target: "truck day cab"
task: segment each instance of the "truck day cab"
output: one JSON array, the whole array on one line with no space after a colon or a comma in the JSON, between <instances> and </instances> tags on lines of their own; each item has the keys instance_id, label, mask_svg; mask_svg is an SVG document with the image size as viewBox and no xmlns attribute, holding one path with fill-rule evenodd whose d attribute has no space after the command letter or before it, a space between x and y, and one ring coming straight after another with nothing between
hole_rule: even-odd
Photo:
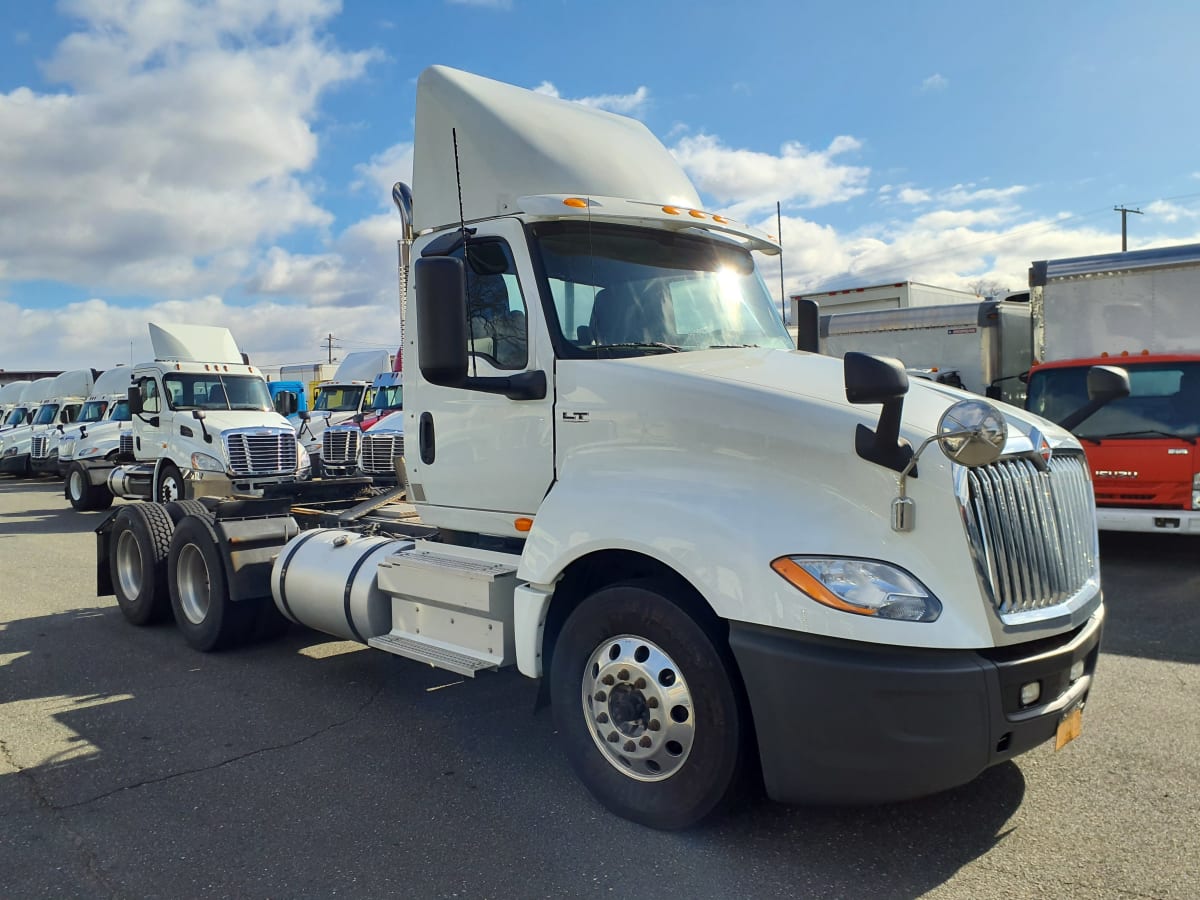
<instances>
[{"instance_id":1,"label":"truck day cab","mask_svg":"<svg viewBox=\"0 0 1200 900\"><path fill-rule=\"evenodd\" d=\"M297 531L299 511L267 502L125 506L98 529L98 584L135 623L149 621L169 607L189 644L207 651L244 640L271 612L341 638L468 675L511 665L540 682L568 758L591 793L615 813L654 827L677 828L699 821L731 794L756 752L770 797L790 802L886 802L947 789L1056 736L1060 745L1076 735L1093 679L1103 621L1094 513L1082 450L1070 433L1030 414L907 377L898 362L851 353L844 362L794 349L751 255L780 251L768 236L703 209L693 186L665 148L639 122L436 66L418 80L414 185L393 191L401 214L404 305L406 477L413 518L372 519L353 509L336 526Z\"/></svg>"},{"instance_id":2,"label":"truck day cab","mask_svg":"<svg viewBox=\"0 0 1200 900\"><path fill-rule=\"evenodd\" d=\"M357 462L358 439L361 432L358 422L371 405L373 382L380 373L387 373L392 365L388 351L375 351L360 351L347 354L340 364L332 379L317 386L312 407L298 429L298 434L313 462L313 473L327 475L348 475L353 473ZM341 424L345 427L331 431Z\"/></svg>"},{"instance_id":3,"label":"truck day cab","mask_svg":"<svg viewBox=\"0 0 1200 900\"><path fill-rule=\"evenodd\" d=\"M57 439L56 427L71 423L79 412L92 386L95 372L90 369L67 371L52 378L42 379L32 384L41 386L41 397L27 425L14 429L4 436L0 456L0 470L14 474L40 474L51 469L36 465L34 461L47 457L52 434Z\"/></svg>"},{"instance_id":4,"label":"truck day cab","mask_svg":"<svg viewBox=\"0 0 1200 900\"><path fill-rule=\"evenodd\" d=\"M202 496L222 497L259 493L268 486L291 483L308 476L308 460L289 421L274 410L263 374L246 362L227 328L194 325L150 325L149 329L156 360L135 366L127 401L133 424L131 454L81 464L91 486L104 485L114 496L169 501Z\"/></svg>"}]
</instances>

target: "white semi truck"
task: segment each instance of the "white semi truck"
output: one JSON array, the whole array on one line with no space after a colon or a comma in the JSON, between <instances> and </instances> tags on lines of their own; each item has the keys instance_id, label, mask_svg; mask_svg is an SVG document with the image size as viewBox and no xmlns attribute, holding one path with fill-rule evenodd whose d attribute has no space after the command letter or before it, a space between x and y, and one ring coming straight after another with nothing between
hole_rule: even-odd
<instances>
[{"instance_id":1,"label":"white semi truck","mask_svg":"<svg viewBox=\"0 0 1200 900\"><path fill-rule=\"evenodd\" d=\"M170 501L206 496L254 495L271 486L295 482L308 476L308 458L288 420L274 410L265 379L258 369L248 364L227 328L195 325L151 325L149 329L156 360L135 365L127 397L132 423L132 448L114 459L77 460L91 487L103 486L115 496Z\"/></svg>"},{"instance_id":2,"label":"white semi truck","mask_svg":"<svg viewBox=\"0 0 1200 900\"><path fill-rule=\"evenodd\" d=\"M53 378L40 380L34 384L49 382L43 389L42 397L27 426L17 428L5 435L0 460L0 470L12 474L43 474L47 469L35 465L35 460L47 453L52 434L57 437L56 426L70 424L78 413L91 390L95 375L94 369L83 369L64 372Z\"/></svg>"},{"instance_id":3,"label":"white semi truck","mask_svg":"<svg viewBox=\"0 0 1200 900\"><path fill-rule=\"evenodd\" d=\"M1103 617L1094 511L1081 447L1067 432L1031 415L907 376L897 361L851 353L844 361L794 350L751 254L780 251L768 236L707 210L674 159L640 122L435 66L418 82L414 184L393 190L402 219L401 261L404 312L406 514L377 515L372 504L346 511L335 526L298 530L305 510L272 502L126 505L98 528L98 584L135 623L171 614L191 646L207 651L246 639L270 614L467 676L511 665L540 682L567 756L590 791L615 813L656 828L687 827L720 806L757 756L769 796L789 802L886 802L947 789L1051 739L1061 746L1078 735L1097 660Z\"/></svg>"},{"instance_id":4,"label":"white semi truck","mask_svg":"<svg viewBox=\"0 0 1200 900\"><path fill-rule=\"evenodd\" d=\"M0 387L0 433L18 424L23 424L28 411L21 403L21 395L31 382L27 380L17 380L6 384Z\"/></svg>"},{"instance_id":5,"label":"white semi truck","mask_svg":"<svg viewBox=\"0 0 1200 900\"><path fill-rule=\"evenodd\" d=\"M302 418L298 434L312 461L314 474L338 476L352 475L356 467L361 431L358 423L371 408L372 387L378 375L390 373L392 363L390 355L386 350L352 352L345 356L331 380L318 385L308 414Z\"/></svg>"},{"instance_id":6,"label":"white semi truck","mask_svg":"<svg viewBox=\"0 0 1200 900\"><path fill-rule=\"evenodd\" d=\"M31 463L35 473L62 475L73 458L77 444L82 440L90 455L96 454L102 448L115 453L118 447L118 432L122 417L128 427L127 390L130 380L130 368L116 367L96 376L88 395L80 405L70 423L60 423L33 439L31 447Z\"/></svg>"}]
</instances>

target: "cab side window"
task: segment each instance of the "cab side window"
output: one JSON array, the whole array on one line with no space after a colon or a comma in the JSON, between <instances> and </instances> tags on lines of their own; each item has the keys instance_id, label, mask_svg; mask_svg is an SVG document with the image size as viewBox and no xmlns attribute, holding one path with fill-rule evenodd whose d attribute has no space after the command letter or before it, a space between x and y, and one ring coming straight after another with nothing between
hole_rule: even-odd
<instances>
[{"instance_id":1,"label":"cab side window","mask_svg":"<svg viewBox=\"0 0 1200 900\"><path fill-rule=\"evenodd\" d=\"M142 400L143 412L147 414L155 414L161 412L161 399L156 381L152 378L143 378L139 383L139 390Z\"/></svg>"},{"instance_id":2,"label":"cab side window","mask_svg":"<svg viewBox=\"0 0 1200 900\"><path fill-rule=\"evenodd\" d=\"M485 358L500 369L524 369L528 361L528 335L525 304L517 277L515 263L509 247L503 241L486 239L472 243L454 252L455 256L466 261L468 336L468 352Z\"/></svg>"}]
</instances>

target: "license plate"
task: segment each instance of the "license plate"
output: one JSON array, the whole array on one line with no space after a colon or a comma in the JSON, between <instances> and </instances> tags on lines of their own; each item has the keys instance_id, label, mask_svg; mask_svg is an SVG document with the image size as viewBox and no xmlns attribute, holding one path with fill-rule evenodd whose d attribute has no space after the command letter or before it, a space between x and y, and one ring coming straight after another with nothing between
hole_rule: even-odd
<instances>
[{"instance_id":1,"label":"license plate","mask_svg":"<svg viewBox=\"0 0 1200 900\"><path fill-rule=\"evenodd\" d=\"M1060 750L1080 735L1082 728L1082 706L1076 706L1062 716L1057 728L1055 750Z\"/></svg>"}]
</instances>

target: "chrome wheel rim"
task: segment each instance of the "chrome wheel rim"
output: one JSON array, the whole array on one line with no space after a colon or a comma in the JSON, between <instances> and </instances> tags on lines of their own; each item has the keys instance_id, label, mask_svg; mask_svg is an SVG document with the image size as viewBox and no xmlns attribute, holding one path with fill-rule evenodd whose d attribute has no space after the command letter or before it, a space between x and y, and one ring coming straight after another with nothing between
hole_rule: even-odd
<instances>
[{"instance_id":1,"label":"chrome wheel rim","mask_svg":"<svg viewBox=\"0 0 1200 900\"><path fill-rule=\"evenodd\" d=\"M181 609L189 623L200 626L205 620L211 607L210 583L209 570L201 552L195 544L186 544L180 550L177 561L177 585Z\"/></svg>"},{"instance_id":2,"label":"chrome wheel rim","mask_svg":"<svg viewBox=\"0 0 1200 900\"><path fill-rule=\"evenodd\" d=\"M162 497L162 502L170 502L180 500L182 493L178 482L174 475L168 475L161 483L160 490Z\"/></svg>"},{"instance_id":3,"label":"chrome wheel rim","mask_svg":"<svg viewBox=\"0 0 1200 900\"><path fill-rule=\"evenodd\" d=\"M142 585L142 554L136 538L130 530L123 530L118 538L116 556L118 581L126 598L131 600L136 598L140 593Z\"/></svg>"},{"instance_id":4,"label":"chrome wheel rim","mask_svg":"<svg viewBox=\"0 0 1200 900\"><path fill-rule=\"evenodd\" d=\"M675 774L685 763L694 744L696 727L693 701L686 680L678 666L664 650L653 642L634 635L622 635L604 641L591 654L584 670L582 684L582 711L595 744L611 765L623 774L635 780L649 782L665 780Z\"/></svg>"}]
</instances>

